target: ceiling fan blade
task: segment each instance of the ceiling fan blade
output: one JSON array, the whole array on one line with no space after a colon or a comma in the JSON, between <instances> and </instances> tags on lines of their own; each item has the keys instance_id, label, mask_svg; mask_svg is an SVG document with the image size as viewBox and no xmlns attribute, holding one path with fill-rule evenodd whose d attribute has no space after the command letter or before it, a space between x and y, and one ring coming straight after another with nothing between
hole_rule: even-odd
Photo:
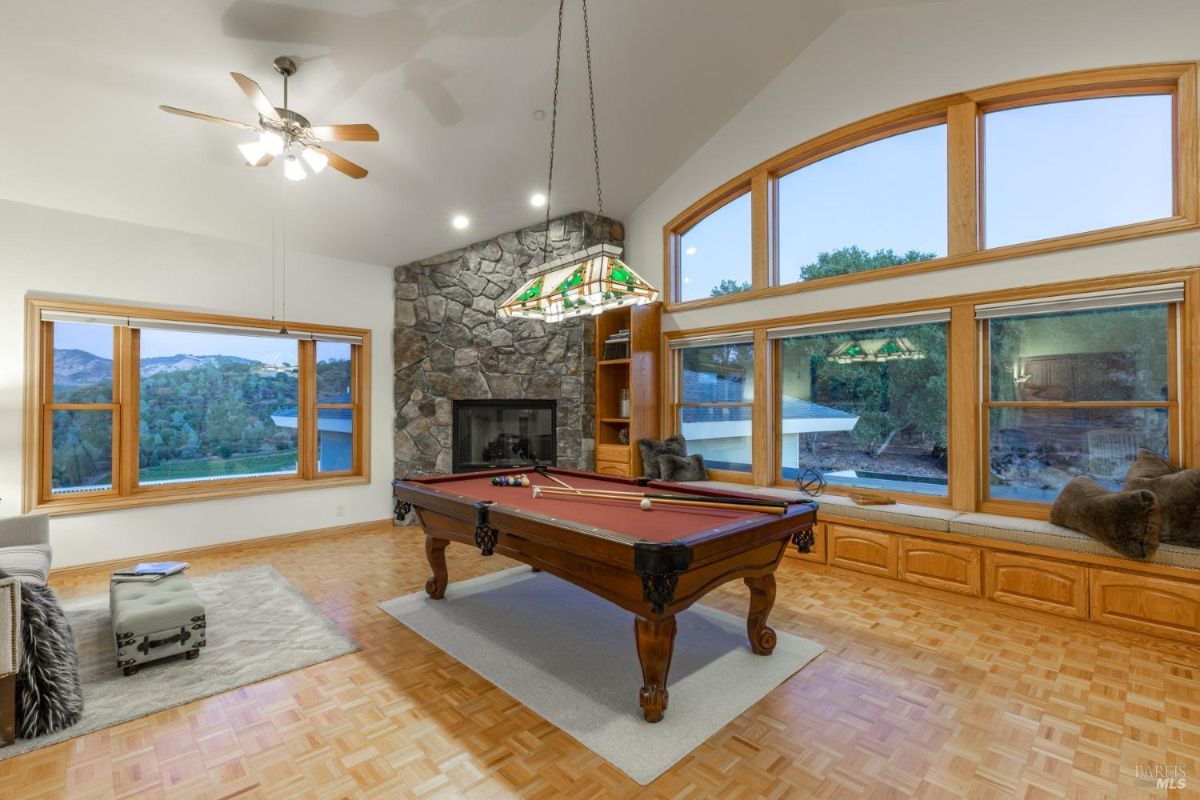
<instances>
[{"instance_id":1,"label":"ceiling fan blade","mask_svg":"<svg viewBox=\"0 0 1200 800\"><path fill-rule=\"evenodd\" d=\"M264 167L272 163L274 156L269 153L264 153L257 162L247 165L255 167Z\"/></svg>"},{"instance_id":2,"label":"ceiling fan blade","mask_svg":"<svg viewBox=\"0 0 1200 800\"><path fill-rule=\"evenodd\" d=\"M262 117L277 122L282 122L278 113L256 82L243 74L231 72L231 75Z\"/></svg>"},{"instance_id":3,"label":"ceiling fan blade","mask_svg":"<svg viewBox=\"0 0 1200 800\"><path fill-rule=\"evenodd\" d=\"M311 134L318 139L326 141L368 141L372 142L379 141L379 132L369 124L342 124L340 125L312 126L308 129Z\"/></svg>"},{"instance_id":4,"label":"ceiling fan blade","mask_svg":"<svg viewBox=\"0 0 1200 800\"><path fill-rule=\"evenodd\" d=\"M328 160L329 166L355 179L360 179L366 176L369 172L364 168L347 160L333 152L320 146L310 145L312 149L324 155Z\"/></svg>"},{"instance_id":5,"label":"ceiling fan blade","mask_svg":"<svg viewBox=\"0 0 1200 800\"><path fill-rule=\"evenodd\" d=\"M257 132L258 128L244 123L201 113L187 110L165 105L160 105L159 108L164 111L170 113L199 120L211 122L252 132Z\"/></svg>"}]
</instances>

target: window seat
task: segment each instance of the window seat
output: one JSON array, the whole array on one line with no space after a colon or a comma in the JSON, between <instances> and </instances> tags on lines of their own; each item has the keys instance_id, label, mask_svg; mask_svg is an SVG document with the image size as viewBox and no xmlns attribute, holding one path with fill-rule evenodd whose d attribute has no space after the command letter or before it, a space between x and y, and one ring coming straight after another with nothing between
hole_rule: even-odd
<instances>
[{"instance_id":1,"label":"window seat","mask_svg":"<svg viewBox=\"0 0 1200 800\"><path fill-rule=\"evenodd\" d=\"M697 481L694 485L711 487L795 500L814 500L826 513L842 518L889 524L912 529L957 534L1114 558L1124 557L1085 534L1041 520L981 513L965 513L951 509L899 503L881 506L860 506L844 495L826 494L813 498L797 491L772 487L759 487L724 481ZM1131 564L1155 564L1200 571L1200 549L1164 543L1151 558L1141 561L1126 558Z\"/></svg>"},{"instance_id":2,"label":"window seat","mask_svg":"<svg viewBox=\"0 0 1200 800\"><path fill-rule=\"evenodd\" d=\"M811 500L817 503L829 513L842 517L945 533L950 531L950 521L959 516L961 512L946 508L908 504L896 504L881 506L858 506L847 496L827 494L814 498L797 491L771 487L759 487L725 481L696 481L694 485L758 494L792 500Z\"/></svg>"},{"instance_id":3,"label":"window seat","mask_svg":"<svg viewBox=\"0 0 1200 800\"><path fill-rule=\"evenodd\" d=\"M1047 521L980 513L960 513L950 521L949 532L1024 544L1049 547L1075 552L1111 557L1121 557L1118 553L1083 533L1056 525ZM1144 560L1128 559L1133 564L1158 564L1200 571L1200 549L1163 543L1152 557Z\"/></svg>"}]
</instances>

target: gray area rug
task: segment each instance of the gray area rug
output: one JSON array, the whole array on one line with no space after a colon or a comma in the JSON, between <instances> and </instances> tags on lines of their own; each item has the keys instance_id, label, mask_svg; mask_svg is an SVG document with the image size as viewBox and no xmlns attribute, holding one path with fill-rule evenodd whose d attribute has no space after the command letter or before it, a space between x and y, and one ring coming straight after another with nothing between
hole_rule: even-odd
<instances>
[{"instance_id":1,"label":"gray area rug","mask_svg":"<svg viewBox=\"0 0 1200 800\"><path fill-rule=\"evenodd\" d=\"M146 715L214 695L356 651L359 645L269 565L196 578L192 581L205 606L207 622L207 645L196 660L174 657L144 665L136 675L126 677L116 665L107 593L62 602L76 639L84 694L83 720L67 730L32 740L19 739L11 746L0 748L0 760Z\"/></svg>"},{"instance_id":2,"label":"gray area rug","mask_svg":"<svg viewBox=\"0 0 1200 800\"><path fill-rule=\"evenodd\" d=\"M637 698L642 680L635 648L633 615L594 595L553 576L522 567L450 585L444 601L430 600L423 591L380 603L380 608L578 740L639 783L648 784L825 650L821 645L779 630L776 651L766 658L751 653L743 618L697 604L678 616L674 654L668 679L669 705L664 720L654 725L643 721Z\"/></svg>"}]
</instances>

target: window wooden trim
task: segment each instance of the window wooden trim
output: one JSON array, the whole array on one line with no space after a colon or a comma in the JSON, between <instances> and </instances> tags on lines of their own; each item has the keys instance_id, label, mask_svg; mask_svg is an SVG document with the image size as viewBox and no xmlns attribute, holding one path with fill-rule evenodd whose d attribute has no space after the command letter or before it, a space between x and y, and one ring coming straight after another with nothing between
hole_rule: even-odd
<instances>
[{"instance_id":1,"label":"window wooden trim","mask_svg":"<svg viewBox=\"0 0 1200 800\"><path fill-rule=\"evenodd\" d=\"M1180 281L1185 283L1184 301L1176 306L1179 323L1175 353L1191 353L1200 343L1200 266L1088 279L819 312L684 330L664 331L662 384L667 387L662 418L664 437L679 433L676 399L679 391L678 351L669 349L671 340L749 332L756 337L755 359L756 381L760 369L778 375L778 348L759 349L757 342L769 329L950 308L948 380L948 497L939 497L894 491L881 492L899 502L952 508L966 513L979 511L1048 520L1050 505L984 499L987 449L982 437L981 407L986 358L980 321L975 320L975 305L1017 301L1071 294L1123 289ZM1177 425L1172 425L1171 458L1186 468L1200 465L1200 359L1178 358L1173 361ZM779 470L782 450L781 429L773 398L766 411L756 410L751 430L767 425L766 435L754 436L751 474L709 470L713 479L794 489L794 483L783 479ZM768 481L758 477L765 463L773 472ZM853 489L830 486L828 493L845 495ZM772 399L778 383L776 378L768 389Z\"/></svg>"},{"instance_id":2,"label":"window wooden trim","mask_svg":"<svg viewBox=\"0 0 1200 800\"><path fill-rule=\"evenodd\" d=\"M96 511L370 483L370 381L371 331L364 329L292 322L291 327L321 334L358 336L363 343L352 348L351 371L352 391L350 404L332 404L353 409L352 470L315 474L316 409L329 405L315 403L315 369L304 366L316 355L313 341L299 341L301 375L298 387L297 475L251 477L150 486L138 486L138 382L136 378L141 329L114 327L114 395L112 404L87 404L89 408L113 410L113 489L56 496L50 495L51 441L48 424L50 412L63 405L43 402L52 396L53 323L41 321L42 311L62 311L278 330L280 321L30 296L26 298L26 359L23 446L23 511L56 514L87 513Z\"/></svg>"},{"instance_id":3,"label":"window wooden trim","mask_svg":"<svg viewBox=\"0 0 1200 800\"><path fill-rule=\"evenodd\" d=\"M1197 94L1197 62L1176 62L1078 71L1005 83L915 103L855 122L814 138L762 162L705 195L664 226L664 305L668 313L819 289L1196 229L1200 227L1200 140ZM991 248L983 248L981 122L984 112L1056 101L1149 93L1170 93L1174 99L1175 129L1174 154L1175 209L1170 217ZM778 283L776 250L778 222L775 185L779 177L815 161L867 143L941 122L947 123L948 238L946 256L910 264L902 264L870 271L784 284ZM684 301L677 300L680 285L678 246L681 234L719 206L746 190L753 192L751 234L753 258L752 289L742 293Z\"/></svg>"}]
</instances>

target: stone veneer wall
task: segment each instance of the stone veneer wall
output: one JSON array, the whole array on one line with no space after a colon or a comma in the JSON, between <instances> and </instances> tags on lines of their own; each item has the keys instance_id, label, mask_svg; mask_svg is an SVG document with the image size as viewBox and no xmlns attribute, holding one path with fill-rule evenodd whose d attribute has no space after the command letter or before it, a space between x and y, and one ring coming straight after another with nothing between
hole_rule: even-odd
<instances>
[{"instance_id":1,"label":"stone veneer wall","mask_svg":"<svg viewBox=\"0 0 1200 800\"><path fill-rule=\"evenodd\" d=\"M558 403L557 429L558 465L589 470L594 462L594 325L590 316L548 325L535 320L498 319L495 308L544 263L545 227L543 223L395 269L395 312L394 355L395 374L395 476L451 472L452 401L456 399L556 399ZM620 222L578 211L551 221L549 260L600 243L623 244L624 230Z\"/></svg>"}]
</instances>

